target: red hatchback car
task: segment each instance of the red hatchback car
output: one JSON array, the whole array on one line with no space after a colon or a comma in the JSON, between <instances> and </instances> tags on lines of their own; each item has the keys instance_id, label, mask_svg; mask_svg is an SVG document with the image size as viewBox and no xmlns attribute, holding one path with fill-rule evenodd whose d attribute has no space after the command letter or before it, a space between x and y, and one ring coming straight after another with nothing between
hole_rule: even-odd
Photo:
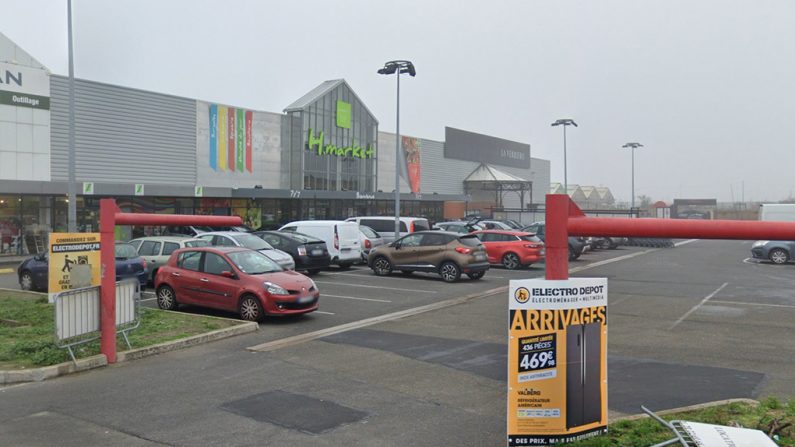
<instances>
[{"instance_id":1,"label":"red hatchback car","mask_svg":"<svg viewBox=\"0 0 795 447\"><path fill-rule=\"evenodd\" d=\"M237 312L242 320L261 321L265 315L283 315L307 313L318 309L319 291L312 279L294 271L285 271L266 256L256 251L239 247L202 247L176 250L169 259L167 264L159 269L155 281L157 302L160 309L173 310L180 304L187 304Z\"/></svg>"},{"instance_id":2,"label":"red hatchback car","mask_svg":"<svg viewBox=\"0 0 795 447\"><path fill-rule=\"evenodd\" d=\"M519 231L499 230L484 230L471 233L480 239L487 251L489 263L494 264L501 264L507 269L515 269L528 266L532 264L543 260L545 256L544 242L532 233Z\"/></svg>"}]
</instances>

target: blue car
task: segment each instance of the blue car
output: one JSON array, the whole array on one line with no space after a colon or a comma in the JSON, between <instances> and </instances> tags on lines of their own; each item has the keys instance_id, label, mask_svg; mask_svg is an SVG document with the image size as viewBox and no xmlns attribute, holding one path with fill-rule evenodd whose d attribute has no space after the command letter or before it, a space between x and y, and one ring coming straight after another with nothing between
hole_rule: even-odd
<instances>
[{"instance_id":1,"label":"blue car","mask_svg":"<svg viewBox=\"0 0 795 447\"><path fill-rule=\"evenodd\" d=\"M145 260L141 257L133 246L128 243L117 242L115 246L116 280L118 281L123 279L134 278L138 279L141 285L141 291L145 288L147 281L147 268ZM20 287L22 290L41 291L47 291L48 287L48 253L45 252L23 261L17 269Z\"/></svg>"}]
</instances>

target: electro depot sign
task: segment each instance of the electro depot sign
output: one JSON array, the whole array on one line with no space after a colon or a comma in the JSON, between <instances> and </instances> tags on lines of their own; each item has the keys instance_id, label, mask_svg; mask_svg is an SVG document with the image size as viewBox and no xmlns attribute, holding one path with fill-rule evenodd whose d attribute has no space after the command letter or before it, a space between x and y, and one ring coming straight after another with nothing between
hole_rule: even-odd
<instances>
[{"instance_id":1,"label":"electro depot sign","mask_svg":"<svg viewBox=\"0 0 795 447\"><path fill-rule=\"evenodd\" d=\"M51 233L49 239L48 280L48 289L51 300L56 293L83 287L99 286L101 278L100 243L100 233Z\"/></svg>"},{"instance_id":2,"label":"electro depot sign","mask_svg":"<svg viewBox=\"0 0 795 447\"><path fill-rule=\"evenodd\" d=\"M607 280L603 278L574 278L567 280L510 280L509 312L508 396L507 419L508 446L543 446L567 443L606 433L607 423L606 339L607 335Z\"/></svg>"}]
</instances>

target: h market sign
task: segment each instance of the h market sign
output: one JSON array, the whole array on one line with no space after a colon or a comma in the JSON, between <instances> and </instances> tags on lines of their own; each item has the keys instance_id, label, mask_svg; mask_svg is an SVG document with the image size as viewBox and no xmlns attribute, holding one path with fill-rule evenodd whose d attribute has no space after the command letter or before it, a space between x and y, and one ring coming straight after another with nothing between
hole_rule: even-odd
<instances>
[{"instance_id":1,"label":"h market sign","mask_svg":"<svg viewBox=\"0 0 795 447\"><path fill-rule=\"evenodd\" d=\"M374 158L376 153L375 149L371 143L366 148L356 144L349 146L339 147L333 144L324 144L324 132L320 132L316 137L311 127L308 131L307 142L307 149L310 151L316 151L318 155L332 155L342 157L348 157L364 159Z\"/></svg>"}]
</instances>

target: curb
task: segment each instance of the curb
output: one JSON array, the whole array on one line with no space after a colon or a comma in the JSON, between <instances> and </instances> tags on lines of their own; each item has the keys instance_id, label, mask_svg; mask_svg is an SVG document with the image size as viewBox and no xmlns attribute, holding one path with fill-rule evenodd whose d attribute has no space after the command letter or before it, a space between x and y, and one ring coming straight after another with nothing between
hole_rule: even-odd
<instances>
[{"instance_id":1,"label":"curb","mask_svg":"<svg viewBox=\"0 0 795 447\"><path fill-rule=\"evenodd\" d=\"M4 288L0 288L0 292L11 292L31 295L33 297L47 297L48 295L47 293L31 291L26 291L18 289Z\"/></svg>"},{"instance_id":2,"label":"curb","mask_svg":"<svg viewBox=\"0 0 795 447\"><path fill-rule=\"evenodd\" d=\"M159 344L117 353L117 363L125 362L193 346L256 331L260 326L254 322L243 322L238 325ZM76 363L70 361L50 366L20 370L0 370L0 385L24 382L38 382L60 376L102 367L108 365L106 358L102 353L94 356L78 359Z\"/></svg>"},{"instance_id":3,"label":"curb","mask_svg":"<svg viewBox=\"0 0 795 447\"><path fill-rule=\"evenodd\" d=\"M756 400L747 398L734 398L698 404L659 411L655 411L655 414L662 416L679 413L699 410L707 408L735 403L746 403L754 405L758 405L760 403ZM651 417L645 413L641 413L633 415L616 418L615 420L610 421L610 423L621 421L632 421Z\"/></svg>"},{"instance_id":4,"label":"curb","mask_svg":"<svg viewBox=\"0 0 795 447\"><path fill-rule=\"evenodd\" d=\"M77 362L66 362L54 365L44 367L21 370L0 370L0 385L5 384L10 384L22 382L36 382L45 380L60 376L102 367L107 365L107 361L105 356L101 354L77 360Z\"/></svg>"}]
</instances>

